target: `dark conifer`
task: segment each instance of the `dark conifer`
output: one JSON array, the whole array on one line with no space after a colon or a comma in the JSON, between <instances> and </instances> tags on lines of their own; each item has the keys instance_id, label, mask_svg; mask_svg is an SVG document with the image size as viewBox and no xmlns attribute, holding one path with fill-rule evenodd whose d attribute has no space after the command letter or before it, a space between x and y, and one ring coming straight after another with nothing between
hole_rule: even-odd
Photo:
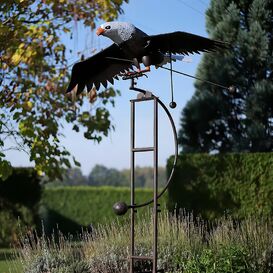
<instances>
[{"instance_id":1,"label":"dark conifer","mask_svg":"<svg viewBox=\"0 0 273 273\"><path fill-rule=\"evenodd\" d=\"M230 152L245 151L254 152L258 151L265 152L273 151L273 58L272 54L273 42L273 0L240 0L235 1L223 0L212 0L207 13L207 29L210 36L215 39L228 42L232 45L231 49L225 52L204 55L197 71L197 76L211 81L218 82L226 86L235 85L237 89L226 90L200 82L195 82L195 93L182 112L181 127L179 134L180 144L185 152L209 152L213 151L224 152Z\"/></svg>"}]
</instances>

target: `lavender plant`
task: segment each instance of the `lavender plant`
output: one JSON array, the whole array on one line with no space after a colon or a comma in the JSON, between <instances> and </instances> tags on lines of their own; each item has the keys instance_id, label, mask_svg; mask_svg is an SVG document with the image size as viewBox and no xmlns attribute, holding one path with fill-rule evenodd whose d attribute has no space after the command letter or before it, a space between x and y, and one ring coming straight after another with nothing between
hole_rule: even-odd
<instances>
[{"instance_id":1,"label":"lavender plant","mask_svg":"<svg viewBox=\"0 0 273 273\"><path fill-rule=\"evenodd\" d=\"M181 213L179 217L163 212L159 220L159 249L158 266L168 272L178 272L189 273L193 272L222 273L232 272L245 273L272 273L273 237L272 221L268 219L249 219L239 222L228 218L220 220L212 226L199 219L194 218L189 214ZM127 273L129 269L128 261L130 241L130 226L129 221L120 223L118 221L109 225L97 227L92 233L84 232L81 237L80 241L76 242L59 234L56 239L44 237L30 236L22 244L20 257L24 273L92 273L96 272L103 273ZM141 219L137 219L136 231L136 255L152 255L152 215L148 214ZM143 261L135 265L137 271L142 272L151 268L151 263Z\"/></svg>"}]
</instances>

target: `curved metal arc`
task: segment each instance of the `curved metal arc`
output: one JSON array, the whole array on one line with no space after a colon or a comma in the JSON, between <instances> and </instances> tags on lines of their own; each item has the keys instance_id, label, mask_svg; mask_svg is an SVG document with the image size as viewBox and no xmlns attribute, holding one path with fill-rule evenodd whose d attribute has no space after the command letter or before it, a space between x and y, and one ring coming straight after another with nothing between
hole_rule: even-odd
<instances>
[{"instance_id":1,"label":"curved metal arc","mask_svg":"<svg viewBox=\"0 0 273 273\"><path fill-rule=\"evenodd\" d=\"M172 169L169 177L167 181L166 185L159 195L157 196L157 200L164 194L168 187L170 183L174 173L178 157L178 139L175 125L172 117L169 111L163 102L157 97L156 98L156 99L161 106L163 108L167 115L171 124L173 132L175 148L175 156ZM129 208L133 208L131 209L143 207L153 203L154 201L152 198L151 200L141 204L137 205L129 206ZM153 97L155 97L154 94Z\"/></svg>"}]
</instances>

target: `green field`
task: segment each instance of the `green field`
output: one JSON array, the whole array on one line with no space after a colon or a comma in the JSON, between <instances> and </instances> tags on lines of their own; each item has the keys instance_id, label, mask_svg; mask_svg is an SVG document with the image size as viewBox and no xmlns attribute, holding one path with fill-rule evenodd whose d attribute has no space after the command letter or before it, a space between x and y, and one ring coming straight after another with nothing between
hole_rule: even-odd
<instances>
[{"instance_id":1,"label":"green field","mask_svg":"<svg viewBox=\"0 0 273 273\"><path fill-rule=\"evenodd\" d=\"M21 273L21 268L20 264L16 258L15 256L14 250L10 249L0 249L0 273Z\"/></svg>"}]
</instances>

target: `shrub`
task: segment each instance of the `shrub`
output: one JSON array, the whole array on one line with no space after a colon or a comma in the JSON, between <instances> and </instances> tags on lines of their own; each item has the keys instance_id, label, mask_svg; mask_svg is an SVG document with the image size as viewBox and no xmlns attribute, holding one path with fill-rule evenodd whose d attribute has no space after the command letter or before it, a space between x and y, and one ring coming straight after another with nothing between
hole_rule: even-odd
<instances>
[{"instance_id":1,"label":"shrub","mask_svg":"<svg viewBox=\"0 0 273 273\"><path fill-rule=\"evenodd\" d=\"M36 173L35 169L31 168L14 168L11 176L10 176L4 181L0 181L0 198L9 201L10 203L14 203L22 205L31 209L36 205L37 205L41 198L42 190L40 183L40 178Z\"/></svg>"},{"instance_id":2,"label":"shrub","mask_svg":"<svg viewBox=\"0 0 273 273\"><path fill-rule=\"evenodd\" d=\"M249 259L247 251L245 251L243 247L237 246L227 246L229 247L224 247L218 252L214 252L210 249L204 249L199 256L194 257L187 262L186 262L184 270L185 273L190 273L194 272L199 273L203 272L210 273L235 273L233 272L239 273L258 272L251 269L249 263Z\"/></svg>"},{"instance_id":3,"label":"shrub","mask_svg":"<svg viewBox=\"0 0 273 273\"><path fill-rule=\"evenodd\" d=\"M0 180L0 246L8 246L12 242L17 241L17 234L19 230L19 224L20 224L26 227L33 227L37 221L38 209L38 205L42 191L40 183L40 179L33 168L14 168L11 176L5 181Z\"/></svg>"},{"instance_id":4,"label":"shrub","mask_svg":"<svg viewBox=\"0 0 273 273\"><path fill-rule=\"evenodd\" d=\"M85 261L81 259L81 254L79 249L68 239L65 239L59 232L58 237L54 236L50 239L45 237L44 234L39 240L37 236L34 232L32 235L29 235L24 238L21 250L21 253L19 253L19 257L24 258L20 261L22 261L23 273L41 273L45 272L56 273L63 273L67 272L80 273L89 273L89 266Z\"/></svg>"},{"instance_id":5,"label":"shrub","mask_svg":"<svg viewBox=\"0 0 273 273\"><path fill-rule=\"evenodd\" d=\"M18 234L25 231L29 228L34 226L34 221L33 216L29 210L24 207L17 206L16 209L16 214L19 214L21 218L16 218L15 214L9 210L1 210L0 213L0 247L8 247L12 244L18 242Z\"/></svg>"},{"instance_id":6,"label":"shrub","mask_svg":"<svg viewBox=\"0 0 273 273\"><path fill-rule=\"evenodd\" d=\"M186 154L180 155L173 179L168 191L169 195L168 208L172 210L175 208L184 208L192 212L196 215L200 214L207 219L212 219L223 216L225 214L230 214L239 218L244 218L246 215L269 216L273 215L273 153L242 153L240 154L220 154L216 155L200 154ZM171 170L173 158L168 159L167 173Z\"/></svg>"}]
</instances>

